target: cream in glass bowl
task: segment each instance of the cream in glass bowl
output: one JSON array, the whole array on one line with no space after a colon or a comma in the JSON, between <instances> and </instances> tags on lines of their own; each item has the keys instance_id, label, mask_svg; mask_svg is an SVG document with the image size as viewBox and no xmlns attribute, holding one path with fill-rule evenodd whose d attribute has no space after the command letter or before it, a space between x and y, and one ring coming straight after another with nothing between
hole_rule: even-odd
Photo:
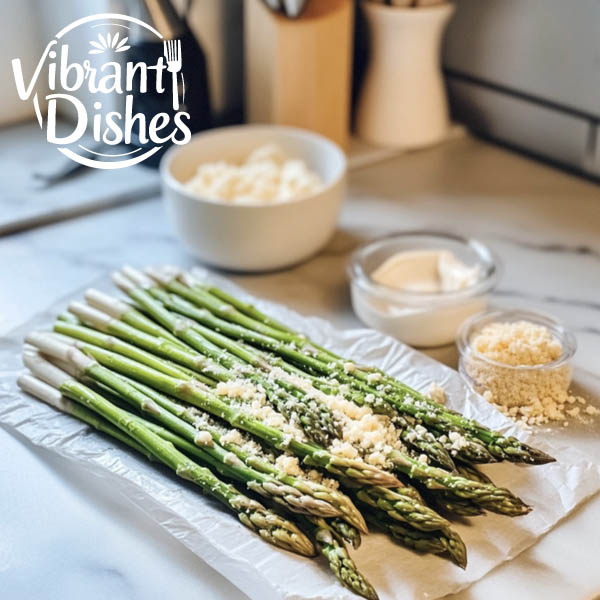
<instances>
[{"instance_id":1,"label":"cream in glass bowl","mask_svg":"<svg viewBox=\"0 0 600 600\"><path fill-rule=\"evenodd\" d=\"M348 267L353 308L358 317L367 325L416 347L432 347L445 345L454 342L461 324L472 315L486 309L489 293L496 283L498 275L498 261L487 247L478 241L448 234L428 232L405 232L369 243L355 252Z\"/></svg>"}]
</instances>

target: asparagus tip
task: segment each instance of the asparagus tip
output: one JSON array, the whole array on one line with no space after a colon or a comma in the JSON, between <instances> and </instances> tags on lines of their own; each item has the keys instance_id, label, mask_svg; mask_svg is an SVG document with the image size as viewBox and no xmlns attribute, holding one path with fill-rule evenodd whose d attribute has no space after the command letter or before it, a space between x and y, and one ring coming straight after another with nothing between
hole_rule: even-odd
<instances>
[{"instance_id":1,"label":"asparagus tip","mask_svg":"<svg viewBox=\"0 0 600 600\"><path fill-rule=\"evenodd\" d=\"M526 446L529 451L532 460L532 464L539 465L547 464L549 463L556 462L556 459L550 455L534 447Z\"/></svg>"}]
</instances>

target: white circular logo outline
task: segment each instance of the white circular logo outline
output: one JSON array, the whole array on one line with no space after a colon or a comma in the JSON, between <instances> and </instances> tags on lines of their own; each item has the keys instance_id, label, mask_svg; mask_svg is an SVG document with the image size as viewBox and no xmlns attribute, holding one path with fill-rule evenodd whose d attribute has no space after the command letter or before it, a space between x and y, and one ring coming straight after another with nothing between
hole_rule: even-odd
<instances>
[{"instance_id":1,"label":"white circular logo outline","mask_svg":"<svg viewBox=\"0 0 600 600\"><path fill-rule=\"evenodd\" d=\"M99 161L82 156L65 147L58 147L58 151L68 158L84 166L103 169L113 169L129 167L142 162L160 150L163 146L157 146L136 157L127 160L114 162ZM109 19L122 20L137 24L147 29L162 40L164 37L161 33L151 26L137 18L116 13L98 13L100 14L91 15L77 20L63 28L56 34L55 39L58 40L70 31L80 26L90 22ZM39 106L36 95L34 99L34 106L39 122L42 123L42 118L39 112Z\"/></svg>"}]
</instances>

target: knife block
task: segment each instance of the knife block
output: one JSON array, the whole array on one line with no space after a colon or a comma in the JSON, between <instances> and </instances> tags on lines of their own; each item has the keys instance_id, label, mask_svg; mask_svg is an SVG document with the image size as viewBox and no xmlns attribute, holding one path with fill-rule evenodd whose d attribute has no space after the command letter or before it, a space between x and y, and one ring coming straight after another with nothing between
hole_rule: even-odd
<instances>
[{"instance_id":1,"label":"knife block","mask_svg":"<svg viewBox=\"0 0 600 600\"><path fill-rule=\"evenodd\" d=\"M346 149L349 141L352 50L354 7L352 0L330 0L326 2L311 0L299 19L290 19L269 10L262 0L245 0L245 62L246 116L249 122L289 125L308 129L324 135Z\"/></svg>"}]
</instances>

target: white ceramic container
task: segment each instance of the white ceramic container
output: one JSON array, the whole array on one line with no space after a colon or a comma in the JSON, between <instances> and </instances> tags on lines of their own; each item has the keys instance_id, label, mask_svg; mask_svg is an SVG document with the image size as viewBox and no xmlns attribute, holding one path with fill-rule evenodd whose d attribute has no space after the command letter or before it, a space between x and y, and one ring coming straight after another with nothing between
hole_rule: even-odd
<instances>
[{"instance_id":1,"label":"white ceramic container","mask_svg":"<svg viewBox=\"0 0 600 600\"><path fill-rule=\"evenodd\" d=\"M441 41L446 26L454 10L454 6L451 2L435 6L412 8L385 5L364 0L361 4L367 23L369 35L369 62L359 96L356 117L356 131L360 138L378 145L411 149L430 145L443 140L447 135L450 127L448 104L440 64Z\"/></svg>"},{"instance_id":2,"label":"white ceramic container","mask_svg":"<svg viewBox=\"0 0 600 600\"><path fill-rule=\"evenodd\" d=\"M346 156L337 145L321 135L295 128L275 125L245 125L218 129L196 134L186 146L173 146L162 159L160 169L166 208L176 232L187 250L203 262L216 267L237 271L265 271L287 267L306 259L323 247L334 232L345 189L346 171ZM315 194L288 202L265 205L240 205L201 198L191 193L184 185L195 173L199 164L221 160L236 162L242 162L252 150L266 143L277 143L288 156L302 159L324 182L323 188Z\"/></svg>"}]
</instances>

